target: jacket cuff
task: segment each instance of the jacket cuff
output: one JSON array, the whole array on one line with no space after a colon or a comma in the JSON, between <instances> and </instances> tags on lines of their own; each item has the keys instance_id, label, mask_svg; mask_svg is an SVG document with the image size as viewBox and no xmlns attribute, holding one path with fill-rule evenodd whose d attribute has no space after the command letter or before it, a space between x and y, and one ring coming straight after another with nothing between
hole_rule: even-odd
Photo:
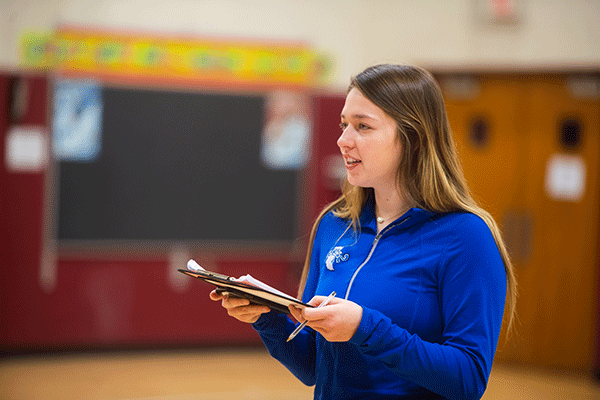
<instances>
[{"instance_id":1,"label":"jacket cuff","mask_svg":"<svg viewBox=\"0 0 600 400\"><path fill-rule=\"evenodd\" d=\"M357 330L349 342L354 344L359 347L365 345L365 343L370 337L372 333L374 324L373 315L372 310L367 308L363 307L362 317Z\"/></svg>"},{"instance_id":2,"label":"jacket cuff","mask_svg":"<svg viewBox=\"0 0 600 400\"><path fill-rule=\"evenodd\" d=\"M391 319L379 311L363 307L363 311L360 324L357 330L349 342L357 346L361 351L365 351L373 347L373 346L381 344L381 340L389 340L389 334L392 323Z\"/></svg>"},{"instance_id":3,"label":"jacket cuff","mask_svg":"<svg viewBox=\"0 0 600 400\"><path fill-rule=\"evenodd\" d=\"M282 316L274 311L270 311L270 312L262 314L257 321L251 324L253 328L257 331L265 331L271 329L275 325L277 320ZM285 315L284 318L288 318Z\"/></svg>"}]
</instances>

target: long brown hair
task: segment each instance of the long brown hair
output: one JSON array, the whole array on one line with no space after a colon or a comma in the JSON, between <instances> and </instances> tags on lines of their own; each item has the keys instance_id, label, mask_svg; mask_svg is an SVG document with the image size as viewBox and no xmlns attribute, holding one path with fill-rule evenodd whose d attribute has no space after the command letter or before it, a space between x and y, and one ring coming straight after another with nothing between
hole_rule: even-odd
<instances>
[{"instance_id":1,"label":"long brown hair","mask_svg":"<svg viewBox=\"0 0 600 400\"><path fill-rule=\"evenodd\" d=\"M433 76L425 70L417 67L383 64L370 67L352 78L348 91L355 87L368 99L396 121L403 152L397 175L398 186L403 188L403 196L412 206L439 213L458 211L470 212L482 218L491 230L503 261L507 278L507 310L505 314L508 323L507 336L514 323L517 294L514 269L499 228L491 215L477 205L470 193L461 168L452 136L441 91ZM336 216L350 220L355 229L369 193L372 189L353 186L345 180L342 187L342 195L324 208L317 218L310 235L309 245L300 282L299 297L301 298L307 280L313 244L318 224L325 214L332 211Z\"/></svg>"}]
</instances>

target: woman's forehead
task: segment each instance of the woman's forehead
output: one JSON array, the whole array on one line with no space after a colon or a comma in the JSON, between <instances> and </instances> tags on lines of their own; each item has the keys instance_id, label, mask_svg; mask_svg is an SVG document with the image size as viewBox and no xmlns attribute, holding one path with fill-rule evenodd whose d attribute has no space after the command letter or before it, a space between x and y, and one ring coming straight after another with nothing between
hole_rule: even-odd
<instances>
[{"instance_id":1,"label":"woman's forehead","mask_svg":"<svg viewBox=\"0 0 600 400\"><path fill-rule=\"evenodd\" d=\"M354 88L348 93L341 115L342 118L353 119L381 119L381 116L385 113L381 109L364 96L358 89Z\"/></svg>"}]
</instances>

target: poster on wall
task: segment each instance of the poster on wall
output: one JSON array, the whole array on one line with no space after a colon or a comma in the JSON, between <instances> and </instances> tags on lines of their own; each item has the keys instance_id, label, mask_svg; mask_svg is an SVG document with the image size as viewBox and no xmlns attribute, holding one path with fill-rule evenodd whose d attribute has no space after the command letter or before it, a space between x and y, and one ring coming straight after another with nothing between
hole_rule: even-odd
<instances>
[{"instance_id":1,"label":"poster on wall","mask_svg":"<svg viewBox=\"0 0 600 400\"><path fill-rule=\"evenodd\" d=\"M48 155L47 132L44 126L13 125L7 132L5 142L5 161L7 170L16 173L25 173L23 172L36 173L41 172L46 168L48 161Z\"/></svg>"},{"instance_id":2,"label":"poster on wall","mask_svg":"<svg viewBox=\"0 0 600 400\"><path fill-rule=\"evenodd\" d=\"M290 91L274 91L267 96L265 108L265 124L262 135L261 157L265 166L271 169L290 170L298 170L306 166L310 155L310 143L311 129L309 119L309 97L303 94Z\"/></svg>"},{"instance_id":3,"label":"poster on wall","mask_svg":"<svg viewBox=\"0 0 600 400\"><path fill-rule=\"evenodd\" d=\"M102 88L99 83L92 81L62 79L56 82L53 103L54 109L53 128L53 153L57 160L88 162L95 160L100 155L101 147L102 113L103 108L102 101Z\"/></svg>"}]
</instances>

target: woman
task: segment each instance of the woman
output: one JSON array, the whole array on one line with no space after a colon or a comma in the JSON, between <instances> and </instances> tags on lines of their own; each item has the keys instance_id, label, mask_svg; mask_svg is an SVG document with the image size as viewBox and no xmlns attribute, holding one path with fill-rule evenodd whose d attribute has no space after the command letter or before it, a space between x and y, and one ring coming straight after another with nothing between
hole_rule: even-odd
<instances>
[{"instance_id":1,"label":"woman","mask_svg":"<svg viewBox=\"0 0 600 400\"><path fill-rule=\"evenodd\" d=\"M246 300L222 297L213 292L210 298L221 301L229 314L244 322L252 323L272 355L307 385L315 385L315 399L479 399L485 390L500 332L506 298L508 303L508 325L512 324L516 293L512 267L498 229L490 215L478 207L471 198L459 165L441 93L433 77L421 68L392 65L378 65L367 69L352 79L341 116L342 133L338 141L347 172L342 196L324 209L314 225L300 287L302 300L318 306L332 290L340 294L325 307L301 310L291 307L290 312L299 321L308 320L308 326L293 340L285 342L295 325L291 320L262 306L248 304Z\"/></svg>"}]
</instances>

